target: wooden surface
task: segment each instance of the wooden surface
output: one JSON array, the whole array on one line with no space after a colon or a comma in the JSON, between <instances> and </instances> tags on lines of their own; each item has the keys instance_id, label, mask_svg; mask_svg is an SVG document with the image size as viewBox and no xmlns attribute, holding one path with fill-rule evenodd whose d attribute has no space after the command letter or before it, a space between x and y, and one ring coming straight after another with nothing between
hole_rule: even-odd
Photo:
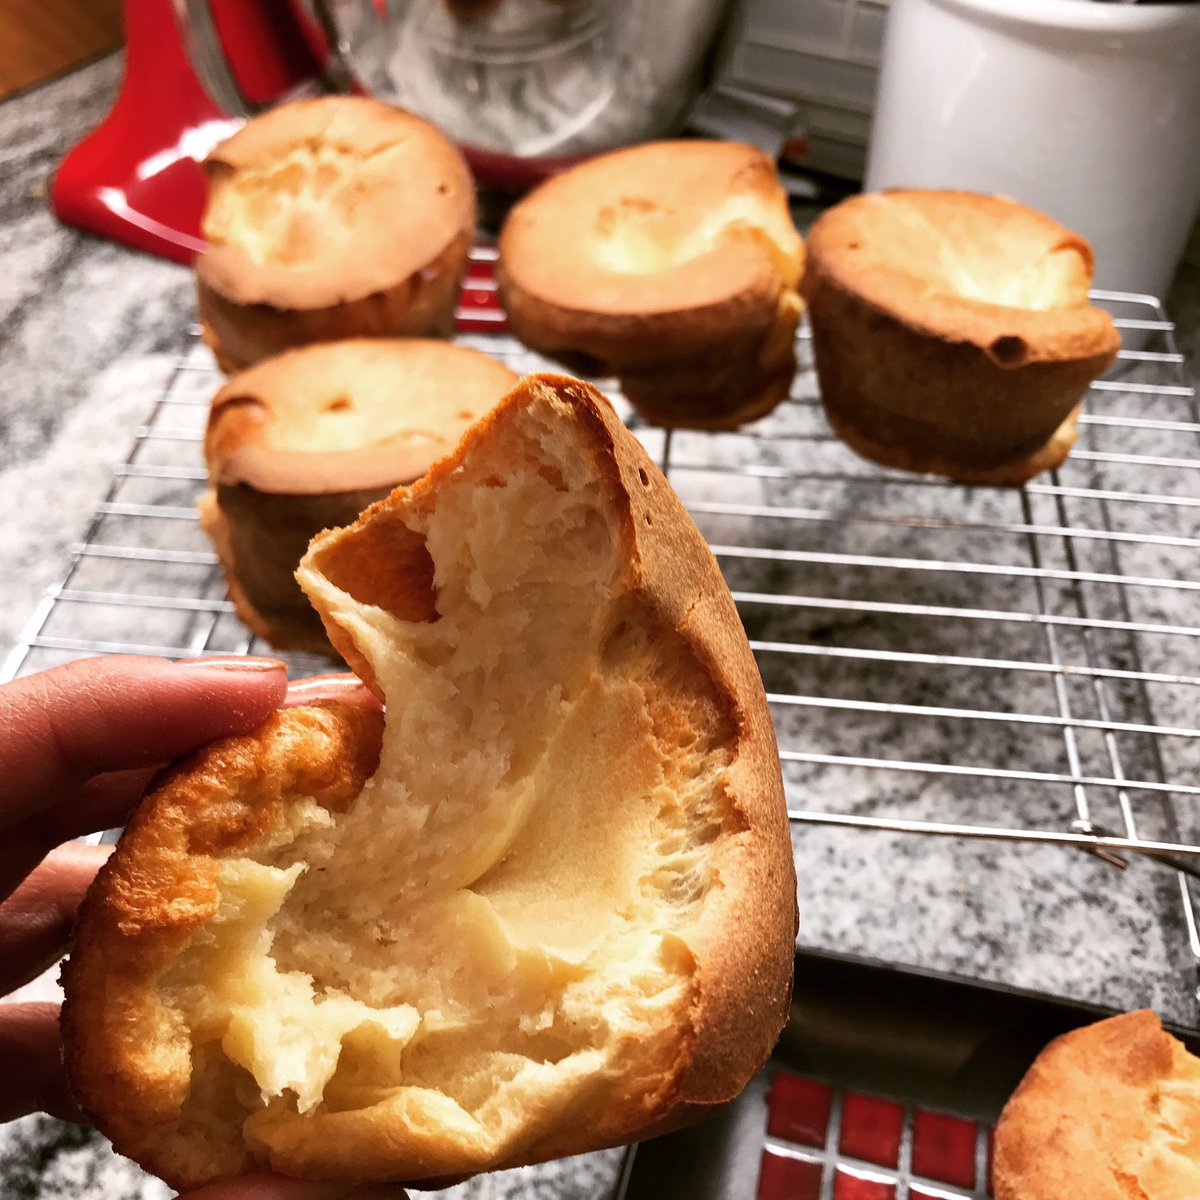
<instances>
[{"instance_id":1,"label":"wooden surface","mask_svg":"<svg viewBox=\"0 0 1200 1200\"><path fill-rule=\"evenodd\" d=\"M116 48L122 41L121 0L0 0L0 98L55 76L101 54Z\"/></svg>"}]
</instances>

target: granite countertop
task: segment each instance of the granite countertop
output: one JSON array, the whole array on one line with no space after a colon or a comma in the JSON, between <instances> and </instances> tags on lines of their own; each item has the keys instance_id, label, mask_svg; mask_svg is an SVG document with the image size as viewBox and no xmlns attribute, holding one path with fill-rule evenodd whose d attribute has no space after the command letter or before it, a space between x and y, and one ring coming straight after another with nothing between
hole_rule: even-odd
<instances>
[{"instance_id":1,"label":"granite countertop","mask_svg":"<svg viewBox=\"0 0 1200 1200\"><path fill-rule=\"evenodd\" d=\"M0 291L0 359L5 365L5 396L0 411L0 506L9 516L0 529L0 547L9 566L0 582L0 656L12 645L45 589L61 578L71 551L156 394L168 381L194 313L189 270L103 242L59 225L47 210L46 192L53 169L72 143L105 114L120 76L120 59L114 56L0 106L0 250L5 266ZM1192 975L1175 878L1167 872L1138 862L1123 873L1078 853L806 827L795 831L804 945L1045 990L1120 1008L1152 1003L1166 1016L1195 1024ZM164 1197L166 1189L111 1153L99 1135L35 1116L0 1129L0 1194L15 1198ZM872 776L869 786L816 764L789 763L789 782L809 808L931 816L946 811L942 781L892 773ZM915 736L883 716L848 723L833 710L779 716L781 743L798 746L819 735L830 745L856 745L863 754L937 758L940 725ZM608 1153L473 1182L454 1195L599 1200L612 1189L619 1155ZM1193 384L1200 364L1200 238L1195 238L1168 302ZM963 820L1004 821L1034 802L1033 789L1017 783L984 789L954 811ZM822 618L818 611L787 632L814 642L896 636L872 618ZM1132 549L1123 569L1149 575L1197 578L1192 560L1166 546ZM1138 620L1194 625L1188 592L1166 592L1133 613ZM1144 493L1186 493L1200 500L1194 475L1142 465L1136 487ZM886 530L859 534L837 547L867 554L918 552L909 534ZM952 703L981 709L1005 705L983 677L957 684ZM1190 693L1185 689L1156 708L1157 719L1192 726ZM1009 762L1027 747L1002 744L1013 728L1003 724L981 742L981 753ZM1008 499L983 494L970 500L972 518L994 521ZM923 704L950 703L937 674L921 682ZM744 499L792 502L784 487L764 483ZM1042 745L1035 725L1027 749L1032 769L1062 769L1062 763L1037 761ZM819 695L836 694L833 677L817 673L801 685ZM1169 535L1191 538L1200 532L1185 508ZM1148 670L1182 669L1165 653L1143 657ZM751 633L765 641L780 633L776 618L765 617ZM1167 764L1172 773L1194 768L1185 747ZM1034 500L1033 520L1052 524L1056 517ZM1173 446L1165 432L1152 450L1167 457ZM846 508L859 502L851 486L836 497ZM777 462L784 449L768 445L762 461ZM1083 549L1080 566L1100 571ZM1130 774L1139 769L1137 746L1131 751ZM945 652L971 653L971 647L945 645ZM727 532L716 517L709 536ZM929 739L897 746L899 736Z\"/></svg>"}]
</instances>

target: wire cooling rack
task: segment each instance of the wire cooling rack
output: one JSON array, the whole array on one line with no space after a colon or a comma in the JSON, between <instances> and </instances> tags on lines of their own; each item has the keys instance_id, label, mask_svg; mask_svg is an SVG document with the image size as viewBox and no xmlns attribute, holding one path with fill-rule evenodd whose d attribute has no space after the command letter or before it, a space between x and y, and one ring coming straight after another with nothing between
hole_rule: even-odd
<instances>
[{"instance_id":1,"label":"wire cooling rack","mask_svg":"<svg viewBox=\"0 0 1200 1200\"><path fill-rule=\"evenodd\" d=\"M1200 588L1200 414L1165 312L1152 297L1096 292L1132 345L1087 396L1079 444L1065 465L1019 490L965 488L936 479L885 471L856 458L831 435L822 414L806 329L798 341L800 366L789 402L747 429L731 434L667 433L641 424L609 381L598 381L667 474L713 547L743 617L772 704L793 821L1076 846L1122 867L1131 853L1156 858L1176 871L1192 953L1200 960L1200 940L1188 880L1200 869L1200 743L1194 715L1200 672L1196 595ZM170 657L271 652L238 622L193 507L205 481L200 445L209 401L222 379L194 330L57 586L50 589L0 670L0 681L88 654L139 653ZM550 366L506 335L488 274L490 251L480 250L460 308L460 342L482 348L521 374ZM877 808L896 772L922 776L935 811L916 819ZM290 655L296 675L330 669L325 659ZM802 803L819 774L826 806L815 812Z\"/></svg>"}]
</instances>

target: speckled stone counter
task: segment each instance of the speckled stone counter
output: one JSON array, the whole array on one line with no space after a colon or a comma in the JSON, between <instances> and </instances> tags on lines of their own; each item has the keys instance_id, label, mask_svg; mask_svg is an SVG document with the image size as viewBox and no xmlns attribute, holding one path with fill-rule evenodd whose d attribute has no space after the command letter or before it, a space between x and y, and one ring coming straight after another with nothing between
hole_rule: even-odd
<instances>
[{"instance_id":1,"label":"speckled stone counter","mask_svg":"<svg viewBox=\"0 0 1200 1200\"><path fill-rule=\"evenodd\" d=\"M176 361L193 311L189 271L62 228L46 210L46 190L52 170L70 144L105 112L121 70L115 57L0 106L0 360L4 367L0 425L0 546L7 568L0 579L0 655L8 649L46 588L59 579L100 495ZM1166 1016L1193 1023L1192 971L1175 877L1139 862L1123 872L1074 852L804 827L795 832L803 944L1069 995L1122 1008L1152 1003ZM1040 789L1018 780L994 781L972 792L945 779L905 773L856 774L817 763L789 762L790 791L809 809L954 817L979 822L1047 821ZM98 1135L35 1116L0 1129L0 1196L33 1200L166 1196L167 1190L112 1153ZM862 754L939 761L946 724L915 726L886 713L851 718L833 708L778 713L781 742ZM609 1153L471 1182L455 1196L601 1200L613 1187L619 1156ZM755 618L754 638L908 648L901 626L879 615L811 612ZM932 671L859 676L858 685L925 704L992 710L1014 701L984 674ZM1008 723L983 724L965 751L981 761L1022 761L1031 770L1062 770L1062 740L1056 727L1030 726L1027 740ZM1191 580L1200 578L1194 551L1172 543L1200 535L1195 507L1173 513L1162 544L1122 548L1126 573ZM867 556L929 554L928 532L866 521L804 542ZM1200 358L1200 245L1195 241L1168 302L1193 381ZM1036 496L1024 513L1016 493L956 494L956 519L1051 525L1061 517ZM1028 577L996 577L979 596L968 578L939 595L909 590L906 601L1031 607ZM768 673L767 688L836 697L846 678L815 659L796 666L788 679ZM1189 592L1165 590L1138 601L1137 621L1195 625ZM882 503L912 504L903 491L875 488L868 498L845 481L831 486L830 506L870 514ZM1136 486L1140 492L1200 495L1196 474L1139 465ZM768 474L720 496L737 504L804 502ZM1193 694L1184 688L1155 702L1155 718L1176 725L1195 725ZM1020 695L1022 710L1054 718L1056 699L1042 678ZM1026 551L999 534L979 547L989 562L1027 562ZM1012 633L1012 658L1046 653L1039 631ZM1188 743L1172 747L1167 767L1175 779L1199 765ZM1170 457L1181 434L1161 429L1138 450ZM794 461L795 449L782 442L763 445L760 462L768 467ZM1167 673L1176 665L1162 644L1143 652L1143 668ZM676 454L722 453L719 442L677 438ZM1104 769L1103 748L1080 739L1083 771ZM973 652L949 626L934 648L947 655ZM1074 566L1100 572L1105 564L1085 543ZM711 539L734 537L718 514L702 522ZM846 452L817 441L815 450L851 470ZM818 567L790 585L820 587ZM730 583L748 588L753 580L734 565ZM1180 417L1146 404L1142 417ZM1128 770L1145 769L1134 747ZM1108 616L1103 593L1092 615ZM1148 812L1146 830L1162 832ZM1076 711L1092 716L1085 696Z\"/></svg>"}]
</instances>

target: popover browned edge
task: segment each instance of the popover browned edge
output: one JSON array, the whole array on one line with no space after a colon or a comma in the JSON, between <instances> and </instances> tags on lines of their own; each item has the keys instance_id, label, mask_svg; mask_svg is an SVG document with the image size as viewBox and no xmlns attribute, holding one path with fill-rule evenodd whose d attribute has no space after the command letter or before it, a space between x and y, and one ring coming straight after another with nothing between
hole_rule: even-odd
<instances>
[{"instance_id":1,"label":"popover browned edge","mask_svg":"<svg viewBox=\"0 0 1200 1200\"><path fill-rule=\"evenodd\" d=\"M205 433L204 452L210 483L218 485L248 484L261 491L289 495L326 495L392 487L418 479L436 460L452 450L470 425L492 407L517 383L519 376L483 351L440 340L411 338L353 338L296 348L255 365L227 380L212 399ZM322 418L338 420L354 411L379 417L372 440L331 448L312 426ZM285 448L271 442L277 429L286 429L294 445Z\"/></svg>"},{"instance_id":2,"label":"popover browned edge","mask_svg":"<svg viewBox=\"0 0 1200 1200\"><path fill-rule=\"evenodd\" d=\"M223 572L228 595L241 622L275 649L321 655L337 660L339 656L329 643L322 622L295 581L294 572L312 537L321 531L354 520L361 511L391 490L381 487L354 492L310 495L262 492L244 483L210 487L197 502L200 526L211 541Z\"/></svg>"},{"instance_id":3,"label":"popover browned edge","mask_svg":"<svg viewBox=\"0 0 1200 1200\"><path fill-rule=\"evenodd\" d=\"M938 475L967 486L996 487L1019 487L1041 473L1057 468L1067 459L1077 439L1080 404L1076 405L1046 441L1021 456L997 463L988 455L988 465L972 465L970 449L933 443L924 431L907 445L902 437L890 442L882 441L877 432L859 423L863 413L845 413L837 406L840 393L831 389L831 397L823 400L824 411L830 426L842 442L861 457L882 466L919 474Z\"/></svg>"},{"instance_id":4,"label":"popover browned edge","mask_svg":"<svg viewBox=\"0 0 1200 1200\"><path fill-rule=\"evenodd\" d=\"M475 236L476 202L473 177L457 148L432 124L392 105L366 97L330 96L284 104L253 119L209 155L204 164L211 190L240 172L263 171L302 147L335 147L364 163L394 147L403 161L395 164L394 177L356 192L348 238L330 242L304 264L258 261L236 242L213 244L196 260L198 300L204 335L224 371L237 370L292 346L356 336L449 336L453 329L455 307Z\"/></svg>"},{"instance_id":5,"label":"popover browned edge","mask_svg":"<svg viewBox=\"0 0 1200 1200\"><path fill-rule=\"evenodd\" d=\"M307 796L332 811L341 811L357 796L378 765L384 717L375 709L322 701L277 712L254 733L218 740L181 759L159 775L130 816L113 855L102 866L79 908L71 954L61 970L64 998L60 1020L68 1081L83 1113L122 1152L181 1191L197 1186L212 1177L172 1170L172 1139L187 1086L183 1062L144 1061L155 1052L155 987L158 979L217 910L219 900L217 860L256 843L297 796ZM233 1176L250 1168L244 1157L233 1154L223 1175Z\"/></svg>"}]
</instances>

